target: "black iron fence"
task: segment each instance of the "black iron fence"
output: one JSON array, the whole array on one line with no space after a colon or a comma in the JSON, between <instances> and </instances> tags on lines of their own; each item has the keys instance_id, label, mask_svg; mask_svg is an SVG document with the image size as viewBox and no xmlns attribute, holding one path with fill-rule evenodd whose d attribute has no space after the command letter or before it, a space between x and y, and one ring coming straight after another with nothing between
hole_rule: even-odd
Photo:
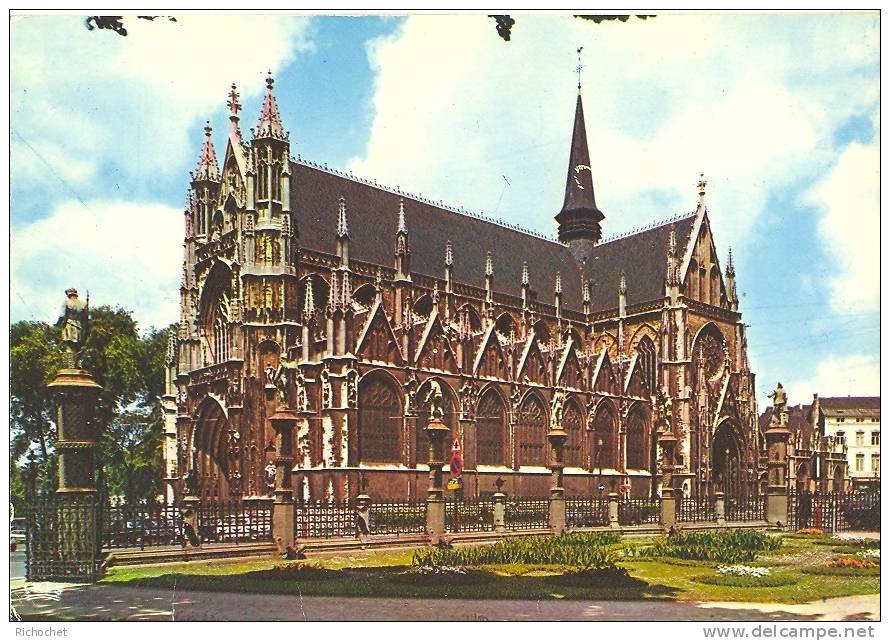
<instances>
[{"instance_id":1,"label":"black iron fence","mask_svg":"<svg viewBox=\"0 0 890 641\"><path fill-rule=\"evenodd\" d=\"M862 493L803 493L789 495L788 528L793 530L808 529L819 529L827 533L855 530L880 531L880 492Z\"/></svg>"},{"instance_id":2,"label":"black iron fence","mask_svg":"<svg viewBox=\"0 0 890 641\"><path fill-rule=\"evenodd\" d=\"M491 531L494 526L494 500L489 498L464 497L460 498L455 497L446 501L445 508L445 529L450 532L462 532Z\"/></svg>"},{"instance_id":3,"label":"black iron fence","mask_svg":"<svg viewBox=\"0 0 890 641\"><path fill-rule=\"evenodd\" d=\"M272 541L272 501L234 501L199 505L197 512L197 533L202 542L233 543L255 541Z\"/></svg>"},{"instance_id":4,"label":"black iron fence","mask_svg":"<svg viewBox=\"0 0 890 641\"><path fill-rule=\"evenodd\" d=\"M95 495L67 494L34 499L25 511L26 527L26 576L29 581L93 582L98 579L99 533L101 528L100 503Z\"/></svg>"},{"instance_id":5,"label":"black iron fence","mask_svg":"<svg viewBox=\"0 0 890 641\"><path fill-rule=\"evenodd\" d=\"M370 534L391 534L424 533L426 529L426 500L412 500L407 502L385 501L373 501L370 508Z\"/></svg>"},{"instance_id":6,"label":"black iron fence","mask_svg":"<svg viewBox=\"0 0 890 641\"><path fill-rule=\"evenodd\" d=\"M762 521L766 521L766 509L765 496L761 495L751 495L742 497L725 497L724 506L725 519L729 522L741 522Z\"/></svg>"},{"instance_id":7,"label":"black iron fence","mask_svg":"<svg viewBox=\"0 0 890 641\"><path fill-rule=\"evenodd\" d=\"M625 526L652 524L659 524L661 517L661 504L659 499L641 498L620 499L618 506L618 520L620 525Z\"/></svg>"},{"instance_id":8,"label":"black iron fence","mask_svg":"<svg viewBox=\"0 0 890 641\"><path fill-rule=\"evenodd\" d=\"M505 525L507 529L518 530L547 529L549 523L549 498L520 498L516 497L507 499L505 513Z\"/></svg>"},{"instance_id":9,"label":"black iron fence","mask_svg":"<svg viewBox=\"0 0 890 641\"><path fill-rule=\"evenodd\" d=\"M178 506L145 503L135 504L121 504L109 503L102 508L102 544L104 549L139 547L143 549L146 547L179 544L183 537L183 523Z\"/></svg>"},{"instance_id":10,"label":"black iron fence","mask_svg":"<svg viewBox=\"0 0 890 641\"><path fill-rule=\"evenodd\" d=\"M300 538L330 538L355 536L359 531L357 526L355 506L353 501L322 501L308 501L298 502L295 506L295 537Z\"/></svg>"},{"instance_id":11,"label":"black iron fence","mask_svg":"<svg viewBox=\"0 0 890 641\"><path fill-rule=\"evenodd\" d=\"M676 517L678 522L709 522L716 521L716 517L715 502L713 496L698 496L684 497L677 501L677 508Z\"/></svg>"},{"instance_id":12,"label":"black iron fence","mask_svg":"<svg viewBox=\"0 0 890 641\"><path fill-rule=\"evenodd\" d=\"M604 527L609 525L608 498L574 497L566 499L566 525L570 528L597 527Z\"/></svg>"}]
</instances>

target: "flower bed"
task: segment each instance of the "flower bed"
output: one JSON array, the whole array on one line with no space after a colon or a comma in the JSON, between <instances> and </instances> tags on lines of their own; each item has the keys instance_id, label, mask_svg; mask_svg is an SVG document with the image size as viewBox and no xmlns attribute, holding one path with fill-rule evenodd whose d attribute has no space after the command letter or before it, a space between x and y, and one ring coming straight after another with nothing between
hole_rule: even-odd
<instances>
[{"instance_id":1,"label":"flower bed","mask_svg":"<svg viewBox=\"0 0 890 641\"><path fill-rule=\"evenodd\" d=\"M770 575L771 571L769 567L758 567L743 565L732 565L728 566L718 566L717 571L718 574L726 576L743 576L762 577Z\"/></svg>"},{"instance_id":2,"label":"flower bed","mask_svg":"<svg viewBox=\"0 0 890 641\"><path fill-rule=\"evenodd\" d=\"M693 580L700 583L730 587L752 588L757 587L777 587L796 584L798 580L795 576L788 574L771 574L763 576L742 575L730 574L718 574L716 575L706 575L693 577Z\"/></svg>"},{"instance_id":3,"label":"flower bed","mask_svg":"<svg viewBox=\"0 0 890 641\"><path fill-rule=\"evenodd\" d=\"M782 539L751 530L729 530L731 531L677 533L656 541L648 553L654 556L660 556L694 560L715 561L727 563L749 562L755 560L760 552L779 550Z\"/></svg>"},{"instance_id":4,"label":"flower bed","mask_svg":"<svg viewBox=\"0 0 890 641\"><path fill-rule=\"evenodd\" d=\"M801 571L810 574L832 576L880 576L880 565L868 559L851 557L842 557L832 561L825 565L819 566L802 568Z\"/></svg>"}]
</instances>

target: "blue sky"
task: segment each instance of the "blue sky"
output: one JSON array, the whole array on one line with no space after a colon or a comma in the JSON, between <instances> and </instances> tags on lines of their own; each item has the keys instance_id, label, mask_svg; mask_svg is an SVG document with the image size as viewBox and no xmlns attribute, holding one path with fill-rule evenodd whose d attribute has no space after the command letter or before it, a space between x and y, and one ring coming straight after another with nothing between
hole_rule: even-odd
<instances>
[{"instance_id":1,"label":"blue sky","mask_svg":"<svg viewBox=\"0 0 890 641\"><path fill-rule=\"evenodd\" d=\"M128 20L129 36L86 30L79 16L17 16L11 22L11 319L52 319L66 286L90 289L93 304L118 304L133 311L142 328L177 321L183 202L208 118L221 161L227 133L226 95L233 80L241 92L243 132L256 124L267 68L273 71L282 118L291 135L293 154L551 235L562 199L576 88L576 46L584 45L584 102L597 202L605 213L604 234L612 235L695 208L698 173L708 178L708 205L720 256L733 247L742 312L749 328L749 354L758 377L759 403L779 379L791 390L791 402L807 402L813 394L879 393L879 197L878 164L879 19L875 14L685 15L598 25L566 16L518 16L511 42L503 42L486 16L333 17L237 16L180 16L176 23Z\"/></svg>"}]
</instances>

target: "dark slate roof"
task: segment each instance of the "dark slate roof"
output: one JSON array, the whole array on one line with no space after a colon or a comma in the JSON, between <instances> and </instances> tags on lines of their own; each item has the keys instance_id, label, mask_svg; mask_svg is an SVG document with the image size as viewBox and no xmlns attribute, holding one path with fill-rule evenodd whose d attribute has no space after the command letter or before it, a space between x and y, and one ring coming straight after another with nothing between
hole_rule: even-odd
<instances>
[{"instance_id":1,"label":"dark slate roof","mask_svg":"<svg viewBox=\"0 0 890 641\"><path fill-rule=\"evenodd\" d=\"M292 163L292 186L291 207L299 227L300 241L303 246L332 254L336 253L335 235L339 197L346 198L351 257L368 263L392 266L400 198L403 198L411 253L411 268L414 273L443 278L446 241L452 240L454 259L454 278L458 282L484 288L485 252L493 252L494 290L520 297L522 264L528 260L531 288L542 303L553 304L556 272L561 272L564 307L581 312L581 272L568 247L562 244L392 192L386 189L301 163ZM592 253L592 266L588 271L591 281L591 308L593 312L617 308L619 279L622 271L626 274L628 305L661 299L664 294L664 283L670 226L675 224L678 253L682 255L694 221L694 215L596 245Z\"/></svg>"},{"instance_id":2,"label":"dark slate roof","mask_svg":"<svg viewBox=\"0 0 890 641\"><path fill-rule=\"evenodd\" d=\"M292 163L292 205L303 246L332 254L336 253L335 234L339 197L346 199L351 258L370 263L391 266L394 262L394 251L400 198L404 198L404 205L411 255L411 271L443 279L446 241L452 240L455 281L483 288L486 252L493 252L494 290L520 297L523 260L529 262L530 286L541 302L553 305L556 273L561 272L564 306L577 311L581 310L581 276L577 263L565 245L394 193L385 189L300 163Z\"/></svg>"},{"instance_id":3,"label":"dark slate roof","mask_svg":"<svg viewBox=\"0 0 890 641\"><path fill-rule=\"evenodd\" d=\"M876 415L880 410L880 397L848 397L820 397L820 404L823 412L833 414L839 414L853 416L858 414L863 415Z\"/></svg>"},{"instance_id":4,"label":"dark slate roof","mask_svg":"<svg viewBox=\"0 0 890 641\"><path fill-rule=\"evenodd\" d=\"M617 308L619 283L622 272L626 275L628 306L663 298L667 263L667 255L671 224L675 229L678 257L680 263L695 221L695 214L599 244L592 251L587 270L588 277L591 282L591 307L595 311Z\"/></svg>"}]
</instances>

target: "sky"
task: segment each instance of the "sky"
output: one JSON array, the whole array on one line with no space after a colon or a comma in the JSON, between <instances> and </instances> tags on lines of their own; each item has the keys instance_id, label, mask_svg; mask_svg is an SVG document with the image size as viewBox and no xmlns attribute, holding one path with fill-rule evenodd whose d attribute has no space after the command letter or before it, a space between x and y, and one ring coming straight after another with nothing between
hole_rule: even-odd
<instances>
[{"instance_id":1,"label":"sky","mask_svg":"<svg viewBox=\"0 0 890 641\"><path fill-rule=\"evenodd\" d=\"M810 402L815 391L822 396L879 394L879 19L877 14L686 14L596 24L566 15L517 15L510 42L503 41L486 15L330 16L177 15L177 21L126 19L127 36L85 28L83 16L14 16L11 21L11 108L10 320L54 320L67 287L89 290L92 305L111 304L132 311L142 330L177 322L185 197L201 144L205 120L210 121L218 155L224 153L228 126L226 96L233 81L240 91L242 132L255 125L268 71L273 73L278 104L295 155L551 236L562 201L578 80L576 48L582 47L582 88L594 186L606 237L695 209L699 174L707 178L707 206L723 268L731 246L761 411L776 381L783 381L792 404Z\"/></svg>"}]
</instances>

